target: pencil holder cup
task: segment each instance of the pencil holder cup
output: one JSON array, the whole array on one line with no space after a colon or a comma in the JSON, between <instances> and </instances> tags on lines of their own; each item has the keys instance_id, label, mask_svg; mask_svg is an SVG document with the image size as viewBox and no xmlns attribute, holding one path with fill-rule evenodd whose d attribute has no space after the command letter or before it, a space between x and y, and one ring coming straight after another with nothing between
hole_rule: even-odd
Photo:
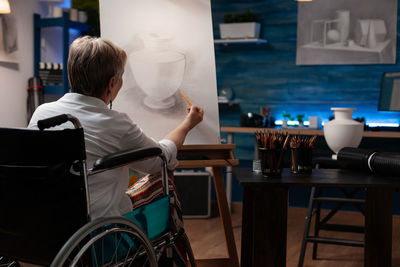
<instances>
[{"instance_id":1,"label":"pencil holder cup","mask_svg":"<svg viewBox=\"0 0 400 267\"><path fill-rule=\"evenodd\" d=\"M261 171L264 177L277 178L281 177L283 163L284 149L276 149L260 148L258 149L259 153L259 157L261 160Z\"/></svg>"},{"instance_id":2,"label":"pencil holder cup","mask_svg":"<svg viewBox=\"0 0 400 267\"><path fill-rule=\"evenodd\" d=\"M308 147L301 147L299 148L292 148L290 149L291 155L291 173L298 174L312 173L312 148Z\"/></svg>"}]
</instances>

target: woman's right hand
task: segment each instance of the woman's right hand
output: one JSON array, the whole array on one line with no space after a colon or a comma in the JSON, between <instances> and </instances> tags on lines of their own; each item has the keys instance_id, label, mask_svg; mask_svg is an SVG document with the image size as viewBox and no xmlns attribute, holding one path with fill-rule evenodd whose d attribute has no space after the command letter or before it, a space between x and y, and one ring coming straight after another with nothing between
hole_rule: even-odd
<instances>
[{"instance_id":1,"label":"woman's right hand","mask_svg":"<svg viewBox=\"0 0 400 267\"><path fill-rule=\"evenodd\" d=\"M205 111L201 108L197 106L194 105L189 108L188 109L188 114L185 120L185 124L186 123L189 130L196 126L198 124L203 120L204 112Z\"/></svg>"},{"instance_id":2,"label":"woman's right hand","mask_svg":"<svg viewBox=\"0 0 400 267\"><path fill-rule=\"evenodd\" d=\"M204 110L199 107L194 105L189 108L188 109L188 113L186 117L181 124L177 125L179 126L172 131L164 138L173 141L178 149L182 146L189 131L193 128L203 120Z\"/></svg>"}]
</instances>

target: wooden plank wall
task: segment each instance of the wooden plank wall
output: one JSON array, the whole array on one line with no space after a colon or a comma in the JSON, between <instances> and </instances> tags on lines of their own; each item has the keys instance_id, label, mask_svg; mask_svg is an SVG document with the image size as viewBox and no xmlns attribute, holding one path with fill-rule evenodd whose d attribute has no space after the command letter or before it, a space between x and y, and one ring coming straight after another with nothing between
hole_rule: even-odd
<instances>
[{"instance_id":1,"label":"wooden plank wall","mask_svg":"<svg viewBox=\"0 0 400 267\"><path fill-rule=\"evenodd\" d=\"M292 115L303 114L307 116L318 116L326 121L332 114L329 107L356 107L353 117L364 117L367 122L400 122L400 113L377 111L381 79L384 72L400 71L400 64L372 65L340 65L296 66L297 2L293 0L211 0L214 34L214 39L219 39L219 24L223 19L224 14L249 10L258 15L262 20L261 37L268 40L268 45L231 45L227 46L217 45L215 49L218 88L233 88L236 98L241 100L240 107L220 107L220 114L221 125L239 125L239 117L241 113L258 112L263 105L271 107L274 118L280 120L283 111L289 111ZM241 152L236 154L240 158L252 158L252 139L239 135L236 141ZM399 40L397 40L397 58L399 55Z\"/></svg>"}]
</instances>

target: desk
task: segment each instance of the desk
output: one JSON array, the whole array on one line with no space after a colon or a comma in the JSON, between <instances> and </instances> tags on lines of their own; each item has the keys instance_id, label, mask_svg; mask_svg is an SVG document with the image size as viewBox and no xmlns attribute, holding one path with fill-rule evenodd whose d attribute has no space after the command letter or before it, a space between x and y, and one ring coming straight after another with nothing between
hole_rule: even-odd
<instances>
[{"instance_id":1,"label":"desk","mask_svg":"<svg viewBox=\"0 0 400 267\"><path fill-rule=\"evenodd\" d=\"M234 144L234 133L240 133L253 134L258 131L271 130L280 130L288 133L292 135L298 135L323 136L324 134L323 130L319 129L315 129L295 127L291 127L283 129L269 128L245 127L221 126L221 132L227 133L227 140L228 144ZM363 136L365 138L400 138L400 132L378 131L364 131ZM232 194L231 192L232 188L232 167L227 167L226 183L226 187L227 199L229 207L231 206L231 202ZM254 156L255 160L259 155L255 152ZM254 142L255 151L257 150L256 146L258 145Z\"/></svg>"},{"instance_id":2,"label":"desk","mask_svg":"<svg viewBox=\"0 0 400 267\"><path fill-rule=\"evenodd\" d=\"M392 245L392 193L393 189L400 187L400 178L391 178L348 170L332 169L314 169L312 175L291 175L288 169L284 169L281 178L266 178L259 174L253 174L250 169L240 168L234 168L234 174L239 183L243 188L243 201L241 267L255 266L280 267L286 266L287 219L288 199L288 187L292 186L366 188L364 267L391 267Z\"/></svg>"},{"instance_id":3,"label":"desk","mask_svg":"<svg viewBox=\"0 0 400 267\"><path fill-rule=\"evenodd\" d=\"M221 126L221 132L225 132L229 135L233 135L235 133L244 133L253 134L257 131L272 130L280 130L288 133L292 135L312 135L323 136L324 134L323 129L315 129L305 128L293 127L277 129L278 128L267 128L247 127ZM363 136L364 137L387 138L400 138L400 131L395 132L385 131L364 131Z\"/></svg>"}]
</instances>

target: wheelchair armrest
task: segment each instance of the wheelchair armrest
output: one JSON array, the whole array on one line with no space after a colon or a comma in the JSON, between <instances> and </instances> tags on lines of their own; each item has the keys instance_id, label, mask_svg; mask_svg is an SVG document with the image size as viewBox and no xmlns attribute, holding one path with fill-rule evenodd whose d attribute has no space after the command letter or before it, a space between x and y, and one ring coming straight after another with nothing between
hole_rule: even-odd
<instances>
[{"instance_id":1,"label":"wheelchair armrest","mask_svg":"<svg viewBox=\"0 0 400 267\"><path fill-rule=\"evenodd\" d=\"M90 171L92 172L104 170L113 168L125 165L131 162L138 161L153 157L158 156L162 154L162 150L158 147L151 147L153 148L140 149L132 150L134 149L125 150L113 153L105 156L99 159L94 163L93 167Z\"/></svg>"},{"instance_id":2,"label":"wheelchair armrest","mask_svg":"<svg viewBox=\"0 0 400 267\"><path fill-rule=\"evenodd\" d=\"M62 124L68 121L71 121L73 124L75 128L81 128L81 125L78 119L74 116L70 114L62 114L56 116L41 120L40 119L37 123L39 130L45 130L43 129L54 127Z\"/></svg>"}]
</instances>

